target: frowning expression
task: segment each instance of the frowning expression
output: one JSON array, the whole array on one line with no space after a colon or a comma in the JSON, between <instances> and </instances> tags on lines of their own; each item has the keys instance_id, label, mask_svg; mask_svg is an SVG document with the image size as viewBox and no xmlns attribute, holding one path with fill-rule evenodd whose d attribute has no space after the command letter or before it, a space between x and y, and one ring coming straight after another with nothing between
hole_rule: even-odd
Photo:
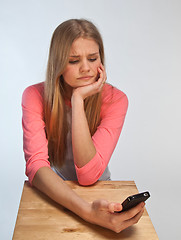
<instances>
[{"instance_id":1,"label":"frowning expression","mask_svg":"<svg viewBox=\"0 0 181 240\"><path fill-rule=\"evenodd\" d=\"M78 38L73 43L71 47L69 58L69 61L63 74L62 73L65 84L66 90L71 91L71 89L87 85L92 83L97 80L98 74L98 68L101 64L101 61L99 51L99 47L97 43L93 40L92 39Z\"/></svg>"}]
</instances>

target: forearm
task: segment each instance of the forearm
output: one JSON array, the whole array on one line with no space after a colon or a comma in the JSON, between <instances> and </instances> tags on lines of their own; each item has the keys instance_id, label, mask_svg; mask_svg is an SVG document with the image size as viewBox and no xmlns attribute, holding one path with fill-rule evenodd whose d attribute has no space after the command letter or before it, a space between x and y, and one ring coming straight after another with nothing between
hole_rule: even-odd
<instances>
[{"instance_id":1,"label":"forearm","mask_svg":"<svg viewBox=\"0 0 181 240\"><path fill-rule=\"evenodd\" d=\"M92 140L87 121L84 109L84 101L78 95L74 94L72 97L72 142L74 158L75 163L78 167L82 167L86 164L95 156L96 152L96 150Z\"/></svg>"},{"instance_id":2,"label":"forearm","mask_svg":"<svg viewBox=\"0 0 181 240\"><path fill-rule=\"evenodd\" d=\"M99 77L98 80L90 84L80 87L74 89L73 92L71 99L72 107L72 140L74 159L76 165L80 168L87 164L95 155L96 153L96 149L93 143L89 129L84 109L84 99L85 99L90 96L98 93L101 92L103 86L106 80L106 75L105 70L102 64L97 69Z\"/></svg>"},{"instance_id":3,"label":"forearm","mask_svg":"<svg viewBox=\"0 0 181 240\"><path fill-rule=\"evenodd\" d=\"M64 181L55 173L54 173L52 169L46 167L42 167L36 173L32 183L33 185L52 199L61 205L65 207L81 217L82 218L86 220L88 216L88 212L90 208L90 204L81 198L67 185L65 181Z\"/></svg>"},{"instance_id":4,"label":"forearm","mask_svg":"<svg viewBox=\"0 0 181 240\"><path fill-rule=\"evenodd\" d=\"M67 208L85 220L91 223L105 227L114 231L119 232L133 224L137 222L143 213L144 209L143 210L144 205L140 204L132 209L128 211L121 213L114 213L114 211L121 211L122 207L120 203L110 203L105 200L96 200L92 203L89 204L82 199L71 189L68 186L61 178L48 167L41 167L37 172L32 182L34 186L47 195L52 199L63 206Z\"/></svg>"}]
</instances>

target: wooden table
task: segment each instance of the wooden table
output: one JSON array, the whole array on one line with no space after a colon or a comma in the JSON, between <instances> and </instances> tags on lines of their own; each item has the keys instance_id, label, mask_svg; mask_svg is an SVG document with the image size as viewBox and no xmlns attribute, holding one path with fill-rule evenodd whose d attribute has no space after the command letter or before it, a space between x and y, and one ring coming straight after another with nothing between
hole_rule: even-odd
<instances>
[{"instance_id":1,"label":"wooden table","mask_svg":"<svg viewBox=\"0 0 181 240\"><path fill-rule=\"evenodd\" d=\"M84 240L117 239L151 240L157 240L158 238L150 219L146 209L141 219L137 224L126 229L118 234L102 227L90 224L86 222L73 213L59 205L42 193L36 189L31 187L27 181L25 181L21 200L16 223L13 238L13 240L56 240L60 239L63 240L79 240L84 239ZM121 202L127 197L138 192L134 181L100 181L92 186L86 187L79 186L76 182L67 181L67 184L80 196L90 202L96 199L106 199L110 201ZM147 201L151 201L151 197L150 199Z\"/></svg>"}]
</instances>

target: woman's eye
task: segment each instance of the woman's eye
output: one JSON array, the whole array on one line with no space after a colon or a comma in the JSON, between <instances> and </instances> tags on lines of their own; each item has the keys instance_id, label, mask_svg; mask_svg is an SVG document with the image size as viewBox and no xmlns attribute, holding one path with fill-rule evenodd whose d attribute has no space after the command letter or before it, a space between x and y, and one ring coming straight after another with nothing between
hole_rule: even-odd
<instances>
[{"instance_id":1,"label":"woman's eye","mask_svg":"<svg viewBox=\"0 0 181 240\"><path fill-rule=\"evenodd\" d=\"M80 61L76 60L71 61L70 59L69 63L71 64L75 64L79 62Z\"/></svg>"},{"instance_id":2,"label":"woman's eye","mask_svg":"<svg viewBox=\"0 0 181 240\"><path fill-rule=\"evenodd\" d=\"M96 61L98 59L96 58L90 58L89 61L92 62Z\"/></svg>"},{"instance_id":3,"label":"woman's eye","mask_svg":"<svg viewBox=\"0 0 181 240\"><path fill-rule=\"evenodd\" d=\"M69 64L74 64L79 63L79 60L69 60ZM97 60L97 58L89 58L88 61L93 62Z\"/></svg>"}]
</instances>

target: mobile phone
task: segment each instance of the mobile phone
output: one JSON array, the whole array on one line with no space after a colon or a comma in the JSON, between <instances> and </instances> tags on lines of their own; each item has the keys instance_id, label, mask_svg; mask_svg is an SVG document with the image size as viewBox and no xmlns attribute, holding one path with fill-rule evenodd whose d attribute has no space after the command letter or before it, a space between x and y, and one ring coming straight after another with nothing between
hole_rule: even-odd
<instances>
[{"instance_id":1,"label":"mobile phone","mask_svg":"<svg viewBox=\"0 0 181 240\"><path fill-rule=\"evenodd\" d=\"M137 194L129 196L126 200L123 201L122 205L123 209L117 213L122 212L128 210L134 207L139 204L139 203L144 202L150 197L150 193L147 191L145 192L144 192Z\"/></svg>"}]
</instances>

